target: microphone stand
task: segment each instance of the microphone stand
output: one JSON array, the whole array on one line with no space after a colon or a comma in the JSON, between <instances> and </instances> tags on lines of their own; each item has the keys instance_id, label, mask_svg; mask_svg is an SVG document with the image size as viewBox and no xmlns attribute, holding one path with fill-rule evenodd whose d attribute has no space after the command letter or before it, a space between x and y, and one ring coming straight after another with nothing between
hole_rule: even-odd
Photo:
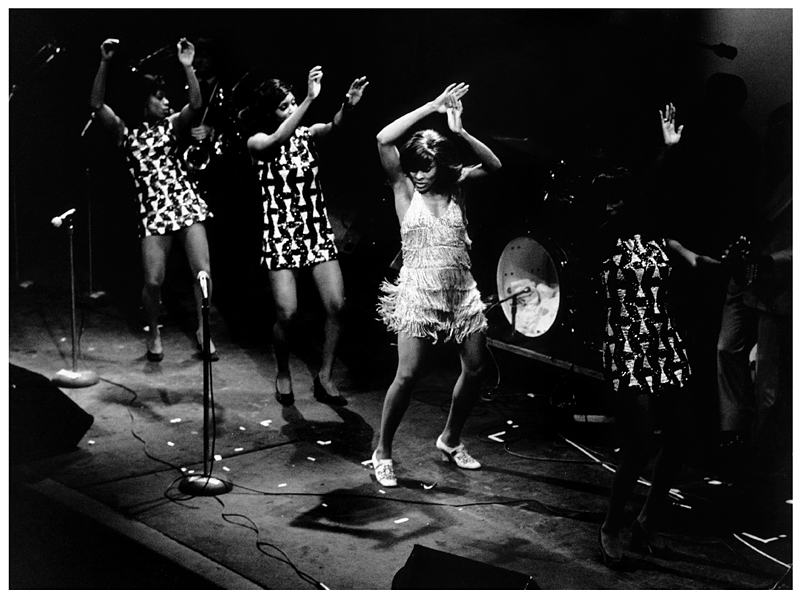
<instances>
[{"instance_id":1,"label":"microphone stand","mask_svg":"<svg viewBox=\"0 0 800 606\"><path fill-rule=\"evenodd\" d=\"M78 388L91 386L97 384L99 379L96 373L92 371L78 371L77 364L77 333L75 287L74 252L73 235L74 229L71 212L54 224L59 226L63 220L68 220L70 263L71 293L71 318L72 340L72 372L62 368L50 381L59 387L72 388Z\"/></svg>"},{"instance_id":2,"label":"microphone stand","mask_svg":"<svg viewBox=\"0 0 800 606\"><path fill-rule=\"evenodd\" d=\"M93 299L97 299L105 295L105 291L95 291L93 285L93 236L91 215L92 207L92 192L91 169L87 164L85 171L86 178L85 180L87 207L88 250L88 285L89 297ZM90 118L89 118L80 135L82 140L93 123L95 116L93 112Z\"/></svg>"},{"instance_id":3,"label":"microphone stand","mask_svg":"<svg viewBox=\"0 0 800 606\"><path fill-rule=\"evenodd\" d=\"M203 365L203 432L204 442L203 475L187 475L180 482L178 488L184 494L196 496L212 496L226 493L232 490L232 484L222 475L213 476L213 453L210 453L209 440L212 428L209 422L209 412L212 407L210 393L212 363L210 353L209 301L208 290L208 275L202 271L198 275L202 292L202 302L201 306L203 331L203 349L202 353ZM216 433L215 417L212 432Z\"/></svg>"},{"instance_id":4,"label":"microphone stand","mask_svg":"<svg viewBox=\"0 0 800 606\"><path fill-rule=\"evenodd\" d=\"M531 292L531 288L528 286L496 302L487 309L487 312L499 305L511 299L511 333L510 338L513 339L517 336L516 327L516 317L518 302L517 298L521 295L526 294Z\"/></svg>"}]
</instances>

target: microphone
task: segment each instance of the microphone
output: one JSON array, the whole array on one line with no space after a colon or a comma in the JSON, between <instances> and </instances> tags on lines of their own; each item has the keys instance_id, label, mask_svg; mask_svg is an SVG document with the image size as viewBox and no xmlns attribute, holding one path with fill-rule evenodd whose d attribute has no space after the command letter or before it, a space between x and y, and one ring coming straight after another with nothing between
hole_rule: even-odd
<instances>
[{"instance_id":1,"label":"microphone","mask_svg":"<svg viewBox=\"0 0 800 606\"><path fill-rule=\"evenodd\" d=\"M209 295L208 294L208 283L209 277L206 271L199 271L197 278L199 280L202 293L204 299L208 299Z\"/></svg>"},{"instance_id":2,"label":"microphone","mask_svg":"<svg viewBox=\"0 0 800 606\"><path fill-rule=\"evenodd\" d=\"M52 225L57 228L61 226L64 220L68 218L71 215L76 212L76 208L72 208L61 215L54 217L51 221Z\"/></svg>"}]
</instances>

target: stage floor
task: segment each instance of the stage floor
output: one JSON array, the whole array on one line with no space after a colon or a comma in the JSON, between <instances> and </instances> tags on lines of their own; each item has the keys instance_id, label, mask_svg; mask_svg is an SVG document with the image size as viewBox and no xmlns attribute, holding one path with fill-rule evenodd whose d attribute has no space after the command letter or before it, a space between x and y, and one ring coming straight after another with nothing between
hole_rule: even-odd
<instances>
[{"instance_id":1,"label":"stage floor","mask_svg":"<svg viewBox=\"0 0 800 606\"><path fill-rule=\"evenodd\" d=\"M203 363L195 353L190 318L164 318L164 362L147 363L141 321L125 305L108 295L85 299L77 313L81 330L79 369L98 372L101 382L91 387L61 390L95 420L73 451L22 462L11 452L10 588L169 589L177 588L387 590L417 544L529 577L542 589L747 589L786 586L786 565L792 558L791 472L733 482L708 460L692 460L676 485L664 531L675 556L668 560L628 553L626 570L612 572L599 561L596 542L616 458L613 423L578 423L573 412L592 413L592 384L556 368L497 349L491 356L484 395L468 423L463 437L472 454L484 464L480 471L462 471L440 461L434 443L445 419L449 394L458 372L453 350L444 348L435 352L396 438L394 459L401 486L382 489L364 462L372 454L384 394L393 374L397 350L371 318L350 317L337 376L350 405L335 409L313 400L314 341L302 358L293 358L295 406L282 407L274 399L274 362L268 340L233 338L224 314L212 307L211 322L220 360L211 366L216 428L213 471L224 474L233 485L231 493L190 498L177 488L183 474L203 471ZM61 368L71 369L70 301L63 283L42 279L10 290L9 363L51 378ZM574 387L580 395L575 411L553 395ZM630 510L631 522L647 488L641 485ZM318 327L312 311L306 326Z\"/></svg>"}]
</instances>

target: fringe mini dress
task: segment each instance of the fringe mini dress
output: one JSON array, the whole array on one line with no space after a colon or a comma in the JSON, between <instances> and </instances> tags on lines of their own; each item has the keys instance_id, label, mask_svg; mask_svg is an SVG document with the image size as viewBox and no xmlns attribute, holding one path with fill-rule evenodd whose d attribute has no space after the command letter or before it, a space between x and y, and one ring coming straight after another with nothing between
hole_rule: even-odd
<instances>
[{"instance_id":1,"label":"fringe mini dress","mask_svg":"<svg viewBox=\"0 0 800 606\"><path fill-rule=\"evenodd\" d=\"M604 340L604 363L607 378L611 381L615 391L629 389L645 393L656 393L667 387L682 387L689 378L691 371L685 347L671 317L668 302L668 288L671 271L671 266L665 251L666 243L663 239L647 239L638 234L630 237L618 238L611 255L603 264L601 276L607 304L606 334Z\"/></svg>"},{"instance_id":2,"label":"fringe mini dress","mask_svg":"<svg viewBox=\"0 0 800 606\"><path fill-rule=\"evenodd\" d=\"M338 255L333 231L329 221L318 173L319 167L308 127L301 126L270 160L254 160L260 186L263 212L262 263L270 270L303 268L336 259Z\"/></svg>"},{"instance_id":3,"label":"fringe mini dress","mask_svg":"<svg viewBox=\"0 0 800 606\"><path fill-rule=\"evenodd\" d=\"M178 143L171 120L163 120L153 125L145 123L140 127L126 131L126 145L129 162L129 169L134 179L139 205L139 237L166 235L213 217L205 202L195 190L177 153Z\"/></svg>"},{"instance_id":4,"label":"fringe mini dress","mask_svg":"<svg viewBox=\"0 0 800 606\"><path fill-rule=\"evenodd\" d=\"M452 198L441 217L435 217L425 204L420 193L415 190L409 207L401 223L401 235L403 264L395 284L386 281L382 284L378 307L379 316L392 331L406 336L431 338L435 344L440 336L446 342L452 339L459 343L473 333L485 331L487 326L484 309L476 283L470 271L469 242L462 208Z\"/></svg>"}]
</instances>

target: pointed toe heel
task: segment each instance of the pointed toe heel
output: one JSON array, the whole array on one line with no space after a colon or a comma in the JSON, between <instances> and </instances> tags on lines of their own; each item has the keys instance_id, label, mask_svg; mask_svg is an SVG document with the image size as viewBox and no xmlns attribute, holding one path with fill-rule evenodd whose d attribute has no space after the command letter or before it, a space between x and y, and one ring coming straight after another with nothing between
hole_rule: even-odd
<instances>
[{"instance_id":1,"label":"pointed toe heel","mask_svg":"<svg viewBox=\"0 0 800 606\"><path fill-rule=\"evenodd\" d=\"M397 481L394 472L392 459L377 459L376 454L373 452L372 459L372 463L376 479L382 486L389 487L397 487Z\"/></svg>"},{"instance_id":2,"label":"pointed toe heel","mask_svg":"<svg viewBox=\"0 0 800 606\"><path fill-rule=\"evenodd\" d=\"M313 389L314 396L316 400L322 403L334 406L346 406L348 402L342 395L335 396L330 394L325 390L320 381L318 376L314 378Z\"/></svg>"},{"instance_id":3,"label":"pointed toe heel","mask_svg":"<svg viewBox=\"0 0 800 606\"><path fill-rule=\"evenodd\" d=\"M436 446L440 453L443 461L455 463L459 468L472 470L481 468L481 464L469 454L463 444L459 444L458 446L451 448L445 445L440 436L436 440Z\"/></svg>"},{"instance_id":4,"label":"pointed toe heel","mask_svg":"<svg viewBox=\"0 0 800 606\"><path fill-rule=\"evenodd\" d=\"M295 401L293 391L291 391L288 393L281 393L278 387L278 381L276 377L275 384L275 397L277 402L283 406L289 406L293 405Z\"/></svg>"},{"instance_id":5,"label":"pointed toe heel","mask_svg":"<svg viewBox=\"0 0 800 606\"><path fill-rule=\"evenodd\" d=\"M620 569L623 563L623 556L613 556L607 552L603 544L602 537L602 527L598 533L598 550L604 565L613 569Z\"/></svg>"}]
</instances>

